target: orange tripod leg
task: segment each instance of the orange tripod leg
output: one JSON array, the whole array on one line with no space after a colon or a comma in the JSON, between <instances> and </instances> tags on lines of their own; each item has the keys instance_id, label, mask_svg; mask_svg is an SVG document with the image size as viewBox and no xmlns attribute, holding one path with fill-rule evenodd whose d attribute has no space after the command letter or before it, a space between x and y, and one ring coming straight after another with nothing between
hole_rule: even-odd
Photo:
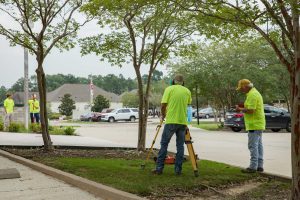
<instances>
[{"instance_id":1,"label":"orange tripod leg","mask_svg":"<svg viewBox=\"0 0 300 200\"><path fill-rule=\"evenodd\" d=\"M188 148L189 155L193 169L195 177L198 177L199 175L198 171L197 158L195 154L194 149L193 147L191 138L189 129L187 127L185 135L185 143L187 146L187 150Z\"/></svg>"},{"instance_id":2,"label":"orange tripod leg","mask_svg":"<svg viewBox=\"0 0 300 200\"><path fill-rule=\"evenodd\" d=\"M146 162L148 161L151 153L153 149L153 147L155 143L156 139L161 128L163 123L163 121L160 121L160 124L158 125L156 129L156 133L154 139L153 138L152 144L148 152L146 160L142 165L141 163L141 168L144 169L145 169Z\"/></svg>"}]
</instances>

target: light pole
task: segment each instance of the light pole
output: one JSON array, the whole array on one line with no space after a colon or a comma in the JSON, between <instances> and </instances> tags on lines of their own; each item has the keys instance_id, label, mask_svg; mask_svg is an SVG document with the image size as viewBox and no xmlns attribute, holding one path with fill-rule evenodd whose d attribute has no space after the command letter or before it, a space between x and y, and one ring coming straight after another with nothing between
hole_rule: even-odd
<instances>
[{"instance_id":1,"label":"light pole","mask_svg":"<svg viewBox=\"0 0 300 200\"><path fill-rule=\"evenodd\" d=\"M28 130L29 116L29 111L28 104L29 90L28 69L28 49L24 47L24 115L25 119L24 121L26 130L27 128ZM29 28L33 28L33 22L29 21ZM26 24L24 25L26 32L28 28L27 28Z\"/></svg>"},{"instance_id":2,"label":"light pole","mask_svg":"<svg viewBox=\"0 0 300 200\"><path fill-rule=\"evenodd\" d=\"M28 84L28 49L26 48L24 48L24 105L25 111L24 109L25 114L24 112L25 122L25 128L28 129L28 123L29 119L28 114L29 113L28 108L28 98L29 94L28 87L29 89Z\"/></svg>"},{"instance_id":3,"label":"light pole","mask_svg":"<svg viewBox=\"0 0 300 200\"><path fill-rule=\"evenodd\" d=\"M198 82L196 81L197 77L197 68L195 63L193 63L193 73L194 71L193 75L193 79L195 80L193 80L195 83L196 89L195 87L196 93L196 108L197 106L196 111L197 122L198 126L200 124L199 117L199 108L198 93Z\"/></svg>"},{"instance_id":4,"label":"light pole","mask_svg":"<svg viewBox=\"0 0 300 200\"><path fill-rule=\"evenodd\" d=\"M198 85L196 82L196 102L197 110L196 108L197 112L196 110L197 114L197 123L199 126L199 108L198 95Z\"/></svg>"}]
</instances>

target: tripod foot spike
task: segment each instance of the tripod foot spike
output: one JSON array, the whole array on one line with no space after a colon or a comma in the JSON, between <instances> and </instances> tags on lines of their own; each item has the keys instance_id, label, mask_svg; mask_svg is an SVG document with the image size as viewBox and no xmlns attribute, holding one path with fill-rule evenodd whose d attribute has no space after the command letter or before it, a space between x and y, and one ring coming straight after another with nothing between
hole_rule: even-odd
<instances>
[{"instance_id":1,"label":"tripod foot spike","mask_svg":"<svg viewBox=\"0 0 300 200\"><path fill-rule=\"evenodd\" d=\"M195 178L196 177L200 176L199 175L199 172L198 171L194 171Z\"/></svg>"}]
</instances>

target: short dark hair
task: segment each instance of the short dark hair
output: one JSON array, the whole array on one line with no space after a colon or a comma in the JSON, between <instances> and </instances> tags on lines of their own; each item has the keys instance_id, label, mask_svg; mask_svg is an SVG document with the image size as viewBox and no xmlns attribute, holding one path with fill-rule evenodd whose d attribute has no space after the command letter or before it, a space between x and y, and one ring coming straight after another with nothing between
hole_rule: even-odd
<instances>
[{"instance_id":1,"label":"short dark hair","mask_svg":"<svg viewBox=\"0 0 300 200\"><path fill-rule=\"evenodd\" d=\"M8 97L12 96L9 92L8 94L7 92L6 97Z\"/></svg>"},{"instance_id":2,"label":"short dark hair","mask_svg":"<svg viewBox=\"0 0 300 200\"><path fill-rule=\"evenodd\" d=\"M177 74L174 78L174 83L177 84L183 84L184 80L182 75L181 74Z\"/></svg>"}]
</instances>

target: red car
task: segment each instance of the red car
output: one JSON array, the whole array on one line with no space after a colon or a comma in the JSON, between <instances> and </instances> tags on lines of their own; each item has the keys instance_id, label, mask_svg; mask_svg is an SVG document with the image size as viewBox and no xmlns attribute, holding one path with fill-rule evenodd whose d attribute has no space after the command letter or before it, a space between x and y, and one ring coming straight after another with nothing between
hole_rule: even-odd
<instances>
[{"instance_id":1,"label":"red car","mask_svg":"<svg viewBox=\"0 0 300 200\"><path fill-rule=\"evenodd\" d=\"M92 118L90 119L94 122L100 122L101 120L101 115L106 113L110 113L113 109L105 108L107 109L103 109L102 112L96 112L92 113Z\"/></svg>"}]
</instances>

